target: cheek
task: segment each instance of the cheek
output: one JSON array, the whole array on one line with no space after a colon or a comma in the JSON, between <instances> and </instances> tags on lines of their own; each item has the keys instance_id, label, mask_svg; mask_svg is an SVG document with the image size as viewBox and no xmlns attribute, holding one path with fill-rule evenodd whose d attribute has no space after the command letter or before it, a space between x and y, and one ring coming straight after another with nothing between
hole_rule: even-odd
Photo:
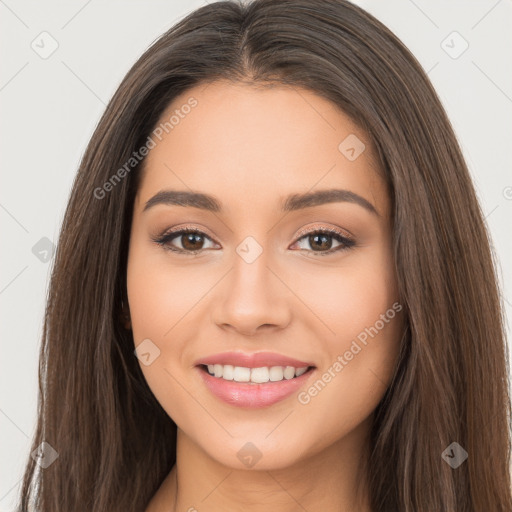
<instances>
[{"instance_id":1,"label":"cheek","mask_svg":"<svg viewBox=\"0 0 512 512\"><path fill-rule=\"evenodd\" d=\"M336 351L342 350L350 340L358 336L364 329L373 325L398 299L398 294L393 261L390 247L383 243L350 254L339 266L315 270L299 271L293 280L297 295L304 298L310 311L314 313L312 327L317 333L317 338L325 340L324 352L331 354Z\"/></svg>"},{"instance_id":2,"label":"cheek","mask_svg":"<svg viewBox=\"0 0 512 512\"><path fill-rule=\"evenodd\" d=\"M337 333L330 345L328 352L337 356L341 354L346 362L343 372L350 379L355 395L360 390L376 385L376 389L384 388L390 376L398 351L402 325L400 312L402 308L398 301L398 294L393 262L390 249L384 245L368 253L368 257L361 261L361 265L351 271L350 275L345 278L344 297L340 302L342 308L335 329Z\"/></svg>"},{"instance_id":3,"label":"cheek","mask_svg":"<svg viewBox=\"0 0 512 512\"><path fill-rule=\"evenodd\" d=\"M355 426L369 415L379 403L389 384L398 354L402 329L402 307L399 303L393 262L389 250L377 249L373 251L367 251L364 258L359 258L356 264L337 269L329 276L314 281L314 292L309 296L317 298L312 308L319 313L323 322L315 327L320 343L318 350L321 362L317 378L298 398L312 424L311 429L322 429L331 433L334 439L339 433ZM330 328L330 333L325 330L325 324ZM318 423L320 417L325 424ZM322 411L330 411L327 416Z\"/></svg>"},{"instance_id":4,"label":"cheek","mask_svg":"<svg viewBox=\"0 0 512 512\"><path fill-rule=\"evenodd\" d=\"M186 380L190 362L190 345L197 336L197 323L194 316L201 305L201 300L219 277L212 276L211 270L200 266L188 267L184 265L172 264L164 251L149 249L140 244L130 248L127 271L127 286L133 337L134 347L148 347L151 355L150 364L139 356L139 363L143 374L151 390L166 412L174 419L178 420L183 416L182 412L191 409L185 405L190 402L190 397L180 384ZM187 385L187 390L193 394L194 390L191 385Z\"/></svg>"},{"instance_id":5,"label":"cheek","mask_svg":"<svg viewBox=\"0 0 512 512\"><path fill-rule=\"evenodd\" d=\"M208 284L207 275L204 281L198 274L190 271L183 266L169 263L170 259L164 249L146 248L141 244L135 245L130 249L128 261L127 276L127 287L135 344L142 339L153 337L157 340L168 342L180 327L180 322L200 299Z\"/></svg>"},{"instance_id":6,"label":"cheek","mask_svg":"<svg viewBox=\"0 0 512 512\"><path fill-rule=\"evenodd\" d=\"M141 244L134 244L130 248L127 271L127 289L134 345L138 347L142 342L150 346L146 340L150 340L155 346L154 351L158 355L150 365L140 364L145 376L149 376L157 370L165 367L165 360L170 352L164 348L167 340L172 339L175 325L183 314L182 310L184 306L183 295L179 290L183 290L187 294L187 287L180 286L179 277L175 271L162 268L162 263L155 260L154 250L147 249Z\"/></svg>"}]
</instances>

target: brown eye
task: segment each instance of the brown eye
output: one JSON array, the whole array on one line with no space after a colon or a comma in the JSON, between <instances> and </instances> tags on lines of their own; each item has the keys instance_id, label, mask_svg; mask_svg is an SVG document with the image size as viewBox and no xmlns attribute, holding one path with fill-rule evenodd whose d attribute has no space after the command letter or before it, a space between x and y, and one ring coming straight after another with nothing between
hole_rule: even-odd
<instances>
[{"instance_id":1,"label":"brown eye","mask_svg":"<svg viewBox=\"0 0 512 512\"><path fill-rule=\"evenodd\" d=\"M347 249L355 245L355 241L345 236L338 230L318 229L304 234L294 244L303 244L302 240L306 240L306 244L310 247L298 247L301 249L321 255L327 255L338 251ZM204 233L195 229L181 229L181 230L169 233L154 241L168 250L180 253L196 254L206 249L205 243L214 242ZM333 247L333 238L339 244Z\"/></svg>"},{"instance_id":2,"label":"brown eye","mask_svg":"<svg viewBox=\"0 0 512 512\"><path fill-rule=\"evenodd\" d=\"M206 241L211 241L210 237L198 230L186 229L181 230L169 233L154 241L166 249L177 252L186 253L194 253L202 251L205 247L204 246Z\"/></svg>"},{"instance_id":3,"label":"brown eye","mask_svg":"<svg viewBox=\"0 0 512 512\"><path fill-rule=\"evenodd\" d=\"M309 245L310 249L306 247L299 247L310 252L316 253L319 255L325 255L350 248L355 245L355 241L345 236L340 232L336 230L318 229L305 234L294 243L298 244ZM338 245L333 248L333 239L338 242ZM305 240L306 244L300 241Z\"/></svg>"},{"instance_id":4,"label":"brown eye","mask_svg":"<svg viewBox=\"0 0 512 512\"><path fill-rule=\"evenodd\" d=\"M202 235L194 233L181 234L181 239L182 247L187 250L192 250L190 251L201 249L204 242L202 239Z\"/></svg>"},{"instance_id":5,"label":"brown eye","mask_svg":"<svg viewBox=\"0 0 512 512\"><path fill-rule=\"evenodd\" d=\"M334 237L324 234L312 234L314 235L309 235L308 240L310 245L314 251L319 250L329 250L332 245L332 238Z\"/></svg>"}]
</instances>

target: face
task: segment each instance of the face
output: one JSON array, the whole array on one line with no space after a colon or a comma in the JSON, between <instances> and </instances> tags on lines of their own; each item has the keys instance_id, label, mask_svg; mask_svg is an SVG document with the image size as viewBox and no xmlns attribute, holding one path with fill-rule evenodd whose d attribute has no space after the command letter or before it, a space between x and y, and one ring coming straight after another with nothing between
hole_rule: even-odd
<instances>
[{"instance_id":1,"label":"face","mask_svg":"<svg viewBox=\"0 0 512 512\"><path fill-rule=\"evenodd\" d=\"M143 374L155 397L187 438L214 460L231 467L247 468L246 455L260 457L258 469L285 468L342 441L367 424L388 386L397 357L402 324L391 243L390 201L368 136L330 102L309 91L282 86L268 89L217 82L192 88L175 99L161 118L163 124L153 130L143 176L134 204L127 272L127 291L134 341Z\"/></svg>"}]
</instances>

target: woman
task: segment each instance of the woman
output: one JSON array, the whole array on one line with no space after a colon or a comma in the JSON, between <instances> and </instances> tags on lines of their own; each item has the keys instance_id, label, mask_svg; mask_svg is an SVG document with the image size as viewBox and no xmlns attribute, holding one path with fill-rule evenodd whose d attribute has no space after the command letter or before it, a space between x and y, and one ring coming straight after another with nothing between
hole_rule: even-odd
<instances>
[{"instance_id":1,"label":"woman","mask_svg":"<svg viewBox=\"0 0 512 512\"><path fill-rule=\"evenodd\" d=\"M512 507L510 487L510 405L502 315L490 244L469 174L446 114L420 65L390 31L363 10L343 0L257 0L251 3L219 2L199 8L164 34L134 65L112 99L93 136L77 174L63 224L50 287L41 357L41 396L38 425L22 491L21 511L34 499L37 510L140 511L212 510L509 511Z\"/></svg>"}]
</instances>

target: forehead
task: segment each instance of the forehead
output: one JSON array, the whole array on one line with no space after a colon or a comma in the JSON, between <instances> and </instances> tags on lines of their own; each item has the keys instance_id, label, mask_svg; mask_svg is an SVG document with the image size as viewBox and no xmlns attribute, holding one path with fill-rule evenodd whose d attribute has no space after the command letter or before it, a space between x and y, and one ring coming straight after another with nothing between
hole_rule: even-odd
<instances>
[{"instance_id":1,"label":"forehead","mask_svg":"<svg viewBox=\"0 0 512 512\"><path fill-rule=\"evenodd\" d=\"M271 206L273 199L295 192L303 192L316 188L346 188L365 195L380 211L385 212L388 206L384 183L380 176L374 150L367 134L330 101L306 89L281 85L265 88L258 86L219 81L208 84L201 84L182 93L165 110L151 135L153 146L145 160L143 173L136 199L137 207L141 210L150 196L166 188L209 192L229 204L242 206L247 204Z\"/></svg>"}]
</instances>

